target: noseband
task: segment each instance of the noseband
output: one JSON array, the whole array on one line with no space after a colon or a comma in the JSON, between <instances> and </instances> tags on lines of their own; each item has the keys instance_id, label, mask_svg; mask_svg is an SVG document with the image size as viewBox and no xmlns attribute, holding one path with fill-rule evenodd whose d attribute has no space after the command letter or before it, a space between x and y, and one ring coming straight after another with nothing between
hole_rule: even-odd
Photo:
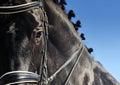
<instances>
[{"instance_id":1,"label":"noseband","mask_svg":"<svg viewBox=\"0 0 120 85\"><path fill-rule=\"evenodd\" d=\"M36 73L25 71L14 71L6 73L0 77L0 85L4 85L9 84L9 85L13 84L24 83L36 83L40 82L40 75L37 75Z\"/></svg>"}]
</instances>

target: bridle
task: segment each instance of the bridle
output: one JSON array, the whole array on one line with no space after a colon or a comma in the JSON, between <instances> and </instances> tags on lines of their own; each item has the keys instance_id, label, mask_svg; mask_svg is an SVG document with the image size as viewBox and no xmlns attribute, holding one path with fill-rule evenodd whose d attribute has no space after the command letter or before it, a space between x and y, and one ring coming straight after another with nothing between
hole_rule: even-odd
<instances>
[{"instance_id":1,"label":"bridle","mask_svg":"<svg viewBox=\"0 0 120 85\"><path fill-rule=\"evenodd\" d=\"M4 74L0 77L0 85L8 85L22 83L35 83L39 85L48 85L48 83L52 82L54 79L61 71L62 70L71 62L72 62L73 59L77 57L76 62L72 68L69 74L65 83L65 85L67 84L70 77L76 66L76 63L77 65L79 59L82 55L84 48L83 44L81 42L80 48L78 48L75 52L61 67L53 74L49 77L48 78L47 63L47 47L48 31L48 25L47 27L48 20L45 12L43 8L43 2L37 1L33 2L20 5L14 6L0 6L0 14L11 14L20 13L32 10L33 9L37 9L41 8L43 12L44 16L44 23L43 38L44 47L42 55L43 55L41 59L42 61L41 66L42 66L40 70L40 74L32 73L34 72L22 71L14 71L8 72Z\"/></svg>"}]
</instances>

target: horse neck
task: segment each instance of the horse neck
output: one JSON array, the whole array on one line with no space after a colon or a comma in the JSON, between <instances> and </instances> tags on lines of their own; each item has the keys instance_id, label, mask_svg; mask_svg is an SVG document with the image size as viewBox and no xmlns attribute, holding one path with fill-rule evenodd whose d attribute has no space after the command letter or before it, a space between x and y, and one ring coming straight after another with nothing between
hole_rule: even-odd
<instances>
[{"instance_id":1,"label":"horse neck","mask_svg":"<svg viewBox=\"0 0 120 85\"><path fill-rule=\"evenodd\" d=\"M73 25L71 23L68 19L68 18L63 10L61 10L61 8L55 5L52 1L48 1L46 0L46 2L45 9L48 15L46 16L48 16L49 24L52 26L49 30L49 35L50 41L51 41L53 45L55 45L58 50L65 53L66 52L71 51L69 50L73 51L72 50L74 51L75 50L71 48L74 48L76 47L76 50L78 45L79 47L79 44L77 44L81 41L80 40L77 34L74 29Z\"/></svg>"},{"instance_id":2,"label":"horse neck","mask_svg":"<svg viewBox=\"0 0 120 85\"><path fill-rule=\"evenodd\" d=\"M48 69L49 75L53 74L56 71L64 64L79 47L80 43L80 40L77 34L74 29L73 25L71 23L68 19L66 15L63 11L63 10L59 9L61 8L57 6L51 1L48 1L46 0L46 5L45 9L48 15L47 14L49 22L49 23L51 26L51 28L49 28L49 33L48 50ZM65 80L66 79L71 68L68 68L72 66L70 66L68 67L63 70L62 71L58 76L57 74L57 80L56 78L54 82L52 82L52 85L55 85L57 83L59 85L63 84L63 80L64 82Z\"/></svg>"}]
</instances>

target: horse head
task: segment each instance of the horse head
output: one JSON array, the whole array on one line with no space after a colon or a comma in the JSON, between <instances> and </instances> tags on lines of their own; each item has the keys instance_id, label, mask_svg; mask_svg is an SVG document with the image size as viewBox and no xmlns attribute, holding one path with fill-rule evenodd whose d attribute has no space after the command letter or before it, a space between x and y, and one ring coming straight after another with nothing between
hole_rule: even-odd
<instances>
[{"instance_id":1,"label":"horse head","mask_svg":"<svg viewBox=\"0 0 120 85\"><path fill-rule=\"evenodd\" d=\"M78 47L82 44L81 43L80 40L76 33L72 24L71 24L68 16L70 16L70 18L75 16L73 12L72 12L67 16L61 9L58 5L53 4L52 0L44 0L45 4L44 5L45 13L43 9L35 9L33 8L38 8L38 4L34 3L35 0L3 0L5 1L0 1L0 18L3 22L0 22L0 77L0 85L2 85L7 84L2 82L9 82L10 80L15 82L16 78L12 79L15 76L17 76L17 79L21 78L26 78L25 74L26 76L27 74L27 78L31 79L31 77L35 77L32 81L36 79L36 78L42 83L41 81L46 82L45 80L46 80L53 85L61 85L65 82L67 78L71 68L67 67L68 59L70 58L70 62L75 55L72 54L76 54L82 49ZM45 68L43 60L45 60L45 51L47 51L47 55L48 61L46 66L47 70ZM48 36L46 36L47 34L47 26L49 26L49 38L47 43L46 40ZM44 75L44 73L48 73L47 75L48 77L44 80L41 75L45 76ZM38 77L43 80L39 80L37 75L33 74L33 72L38 74L42 74ZM22 85L32 85L30 84L24 84L27 83L23 81L26 79L23 79ZM56 75L56 72L62 72L58 75L54 76L54 72ZM48 22L50 23L46 23L46 19L48 16ZM65 69L63 71L59 70L59 68ZM63 65L64 65L65 62L65 66L61 67ZM27 71L26 73L22 71ZM19 77L18 75L23 75ZM72 58L69 57L72 55ZM44 67L41 68L41 66L44 66ZM57 76L57 79L54 78ZM4 6L8 6L7 8ZM74 62L72 62L73 66ZM8 81L4 80L7 79ZM31 82L30 80L28 83ZM17 84L15 83L16 84L12 83L15 85Z\"/></svg>"},{"instance_id":2,"label":"horse head","mask_svg":"<svg viewBox=\"0 0 120 85\"><path fill-rule=\"evenodd\" d=\"M37 72L39 73L40 66L40 62L43 45L42 43L43 27L43 13L41 9L34 9L26 11L25 10L15 9L14 7L18 6L17 5L22 7L21 4L24 4L24 6L28 5L25 3L29 3L33 1L31 0L3 0L1 1L0 2L0 6L4 6L2 7L9 6L13 7L12 11L13 10L17 10L16 11L15 13L8 10L9 11L8 14L0 14L0 21L1 19L0 26L0 76L7 72L14 71L18 71L18 70L22 71L26 71ZM20 11L24 11L25 12L20 12ZM26 7L25 9L27 10ZM34 1L36 0L32 0ZM9 13L10 11L10 15ZM36 59L37 57L37 61ZM20 13L17 13L18 12Z\"/></svg>"}]
</instances>

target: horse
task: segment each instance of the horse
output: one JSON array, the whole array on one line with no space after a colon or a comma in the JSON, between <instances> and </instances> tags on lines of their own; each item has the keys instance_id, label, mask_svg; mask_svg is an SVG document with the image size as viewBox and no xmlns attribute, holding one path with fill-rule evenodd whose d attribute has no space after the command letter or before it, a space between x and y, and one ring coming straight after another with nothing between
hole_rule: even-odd
<instances>
[{"instance_id":1,"label":"horse","mask_svg":"<svg viewBox=\"0 0 120 85\"><path fill-rule=\"evenodd\" d=\"M44 6L41 4L43 3L33 0L3 0L5 1L0 1L1 8L0 9L1 13L0 14L0 19L2 20L0 23L0 62L0 76L8 72L12 72L16 74L21 73L26 73L22 71L28 71L32 72L40 74L39 73L41 61L41 56L43 52L42 48L43 48L42 44L43 26L44 26L43 19L43 15L44 15L42 10L37 8ZM6 81L12 83L11 81L7 81L5 77L4 76L3 80L1 79L0 85L6 84L5 80ZM9 75L5 76L8 77L8 76ZM11 77L8 78L11 79ZM18 80L17 83L19 83ZM12 73L11 74L12 76Z\"/></svg>"},{"instance_id":2,"label":"horse","mask_svg":"<svg viewBox=\"0 0 120 85\"><path fill-rule=\"evenodd\" d=\"M0 22L0 67L0 72L1 80L0 84L8 84L6 83L13 84L17 84L15 85L22 83L26 85L29 85L27 84L31 81L19 81L23 79L16 79L16 77L12 75L15 75L19 77L18 74L21 75L26 74L24 75L30 74L30 75L34 73L28 73L31 72L33 72L37 74L41 74L41 70L42 56L44 55L43 48L45 48L45 46L44 34L43 30L44 30L46 25L46 27L49 26L44 24L47 23L43 20L45 19L43 10L41 9L35 9L27 10L26 8L22 10L19 6L24 5L22 6L27 6L27 3L31 5L30 3L34 1L30 0L5 0L0 2L0 5L3 6L4 10L8 10L4 12L1 12L0 13L0 20L1 18L2 22ZM47 42L47 46L48 46L47 50L48 64L47 62L48 76L49 76L53 73L67 60L69 55L71 55L71 49L76 50L74 49L73 48L72 43L77 46L75 43L70 40L73 36L69 34L71 33L68 29L64 32L63 32L65 29L60 32L56 30L63 27L68 28L70 27L68 26L67 26L61 22L59 22L61 25L61 27L56 26L55 20L59 19L61 17L57 17L54 13L53 15L51 14L55 12L48 7L47 1L44 1L45 5L44 9L45 9L48 15L46 16L49 16L49 11L50 12L51 12L50 15L51 17L48 17L49 22L51 22L47 24L50 24L49 29L49 37ZM63 82L67 77L64 79L61 78L67 75L62 75L58 74L60 75L56 78L59 78L59 80L55 80L51 82L51 85L60 85L65 82ZM61 36L62 31L63 33L67 33L65 37ZM60 45L64 44L64 48L62 50L61 48L62 46ZM5 6L9 6L7 7L12 9L5 9ZM53 16L54 18L53 22L50 21ZM7 80L11 78L15 79L16 80ZM65 40L66 39L70 42L66 43L65 44L66 41ZM2 10L2 6L0 10L1 11ZM67 57L63 57L63 55L65 56ZM57 8L60 10L62 9ZM50 11L49 10L49 9L52 10ZM57 29L54 28L58 27L57 28ZM25 71L30 71L28 72ZM24 76L19 76L22 77ZM13 5L13 9L12 7ZM2 79L3 77L3 81Z\"/></svg>"},{"instance_id":3,"label":"horse","mask_svg":"<svg viewBox=\"0 0 120 85\"><path fill-rule=\"evenodd\" d=\"M0 27L0 85L12 85L10 84L17 85L95 85L96 83L95 79L93 78L97 76L98 82L99 80L97 74L94 75L94 72L98 73L98 69L103 68L99 66L100 67L96 69L95 70L97 63L93 64L94 63L92 58L87 50L82 43L80 38L76 32L73 25L68 18L68 15L57 5L51 0L37 1L39 0L2 0L4 1L0 1L0 20L1 18ZM95 71L91 71L92 68Z\"/></svg>"}]
</instances>

